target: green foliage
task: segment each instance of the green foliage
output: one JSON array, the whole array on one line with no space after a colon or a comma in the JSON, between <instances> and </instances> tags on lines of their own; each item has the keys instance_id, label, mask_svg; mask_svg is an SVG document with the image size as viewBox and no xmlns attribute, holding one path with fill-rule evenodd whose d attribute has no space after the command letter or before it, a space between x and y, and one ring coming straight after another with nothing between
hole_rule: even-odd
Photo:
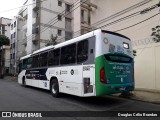
<instances>
[{"instance_id":1,"label":"green foliage","mask_svg":"<svg viewBox=\"0 0 160 120\"><path fill-rule=\"evenodd\" d=\"M10 45L10 41L9 38L4 35L0 35L0 46L6 45Z\"/></svg>"},{"instance_id":2,"label":"green foliage","mask_svg":"<svg viewBox=\"0 0 160 120\"><path fill-rule=\"evenodd\" d=\"M159 25L154 28L152 28L152 32L151 36L153 37L153 41L158 42L160 42L160 25Z\"/></svg>"},{"instance_id":3,"label":"green foliage","mask_svg":"<svg viewBox=\"0 0 160 120\"><path fill-rule=\"evenodd\" d=\"M55 36L54 37L52 33L49 41L45 46L56 45L57 44L56 39L57 41L57 35Z\"/></svg>"}]
</instances>

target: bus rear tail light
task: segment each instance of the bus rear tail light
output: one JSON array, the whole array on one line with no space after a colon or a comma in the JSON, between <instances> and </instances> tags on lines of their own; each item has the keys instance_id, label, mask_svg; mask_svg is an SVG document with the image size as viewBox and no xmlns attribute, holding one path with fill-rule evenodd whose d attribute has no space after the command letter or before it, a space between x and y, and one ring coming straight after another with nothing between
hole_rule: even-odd
<instances>
[{"instance_id":1,"label":"bus rear tail light","mask_svg":"<svg viewBox=\"0 0 160 120\"><path fill-rule=\"evenodd\" d=\"M100 73L100 82L105 83L103 84L107 84L105 72L104 68L105 67L101 68Z\"/></svg>"}]
</instances>

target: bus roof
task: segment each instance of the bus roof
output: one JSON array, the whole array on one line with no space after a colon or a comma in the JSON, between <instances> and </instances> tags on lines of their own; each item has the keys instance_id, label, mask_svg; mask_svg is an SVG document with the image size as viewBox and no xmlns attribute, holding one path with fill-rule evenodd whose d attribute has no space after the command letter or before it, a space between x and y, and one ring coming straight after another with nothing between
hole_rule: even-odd
<instances>
[{"instance_id":1,"label":"bus roof","mask_svg":"<svg viewBox=\"0 0 160 120\"><path fill-rule=\"evenodd\" d=\"M115 32L104 30L102 30L102 32L114 35L122 37L127 39L129 40L131 39L121 34Z\"/></svg>"},{"instance_id":2,"label":"bus roof","mask_svg":"<svg viewBox=\"0 0 160 120\"><path fill-rule=\"evenodd\" d=\"M31 54L28 54L28 55L21 57L20 60L22 60L31 56Z\"/></svg>"}]
</instances>

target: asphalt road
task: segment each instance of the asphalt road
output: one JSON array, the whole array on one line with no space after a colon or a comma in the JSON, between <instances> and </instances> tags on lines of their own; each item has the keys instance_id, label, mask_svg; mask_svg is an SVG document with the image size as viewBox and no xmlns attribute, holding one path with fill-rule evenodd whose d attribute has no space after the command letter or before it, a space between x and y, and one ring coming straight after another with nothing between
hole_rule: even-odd
<instances>
[{"instance_id":1,"label":"asphalt road","mask_svg":"<svg viewBox=\"0 0 160 120\"><path fill-rule=\"evenodd\" d=\"M149 103L137 101L130 100L117 97L110 96L96 97L82 98L70 95L64 94L62 94L60 98L56 98L52 97L49 91L36 88L32 87L24 87L20 85L15 81L11 80L6 80L0 79L0 111L89 111L140 111L160 111L160 105ZM98 118L92 117L87 118L75 117L67 117L66 115L65 120L70 119L78 120L82 119L86 120L95 119L95 120L100 119L98 116ZM106 120L111 118L108 117L106 118L101 118L102 119L100 120L104 119ZM64 119L58 117L53 119ZM44 120L49 119L48 117ZM113 118L116 119L121 119L119 118ZM134 119L139 119L137 118L131 118Z\"/></svg>"}]
</instances>

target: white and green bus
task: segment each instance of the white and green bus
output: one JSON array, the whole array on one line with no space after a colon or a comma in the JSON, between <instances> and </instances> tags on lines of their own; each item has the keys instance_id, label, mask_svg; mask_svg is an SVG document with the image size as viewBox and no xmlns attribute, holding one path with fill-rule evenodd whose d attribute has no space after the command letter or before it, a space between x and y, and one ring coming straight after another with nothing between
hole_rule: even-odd
<instances>
[{"instance_id":1,"label":"white and green bus","mask_svg":"<svg viewBox=\"0 0 160 120\"><path fill-rule=\"evenodd\" d=\"M91 96L100 96L110 94L132 91L134 90L134 67L133 52L131 43L130 39L123 35L116 33L99 29L80 36L76 38L67 41L53 46L52 45L41 49L21 58L20 59L19 69L18 82L19 83L25 86L32 86L49 90L54 97L58 97L60 93L65 93L73 95L86 97Z\"/></svg>"}]
</instances>

